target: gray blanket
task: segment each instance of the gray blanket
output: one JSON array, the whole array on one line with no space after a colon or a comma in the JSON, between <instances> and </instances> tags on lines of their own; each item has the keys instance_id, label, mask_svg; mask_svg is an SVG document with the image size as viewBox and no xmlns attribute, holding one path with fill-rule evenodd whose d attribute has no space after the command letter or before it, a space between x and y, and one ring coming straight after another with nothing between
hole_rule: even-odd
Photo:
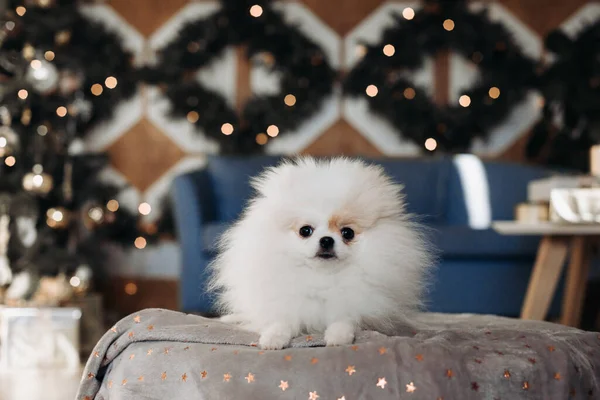
<instances>
[{"instance_id":1,"label":"gray blanket","mask_svg":"<svg viewBox=\"0 0 600 400\"><path fill-rule=\"evenodd\" d=\"M256 345L259 336L207 318L164 310L149 309L125 318L103 336L88 360L76 400L114 400L151 399L186 400L217 399L304 399L315 400L398 399L457 400L480 399L599 399L600 335L542 322L520 321L487 316L423 314L419 321L427 326L417 330L407 329L392 337L369 331L361 332L352 346L324 347L322 335L308 335L294 339L290 348L277 351L261 351Z\"/></svg>"}]
</instances>

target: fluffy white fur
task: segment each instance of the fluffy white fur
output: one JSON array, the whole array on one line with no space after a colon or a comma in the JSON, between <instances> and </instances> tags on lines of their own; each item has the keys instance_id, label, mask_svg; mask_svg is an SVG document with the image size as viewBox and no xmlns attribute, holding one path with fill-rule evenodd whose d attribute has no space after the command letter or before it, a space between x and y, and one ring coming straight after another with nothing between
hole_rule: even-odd
<instances>
[{"instance_id":1,"label":"fluffy white fur","mask_svg":"<svg viewBox=\"0 0 600 400\"><path fill-rule=\"evenodd\" d=\"M292 338L303 332L324 332L327 345L340 345L352 343L356 330L366 328L388 332L399 323L405 322L420 306L427 272L432 263L432 258L418 227L405 212L401 187L385 175L382 168L351 159L316 160L312 158L298 158L267 170L252 181L256 192L240 220L225 233L220 241L220 254L211 265L213 276L210 286L219 293L219 304L225 321L241 323L245 328L260 333L260 346L265 349L279 349L287 346ZM330 235L335 241L334 250L338 258L324 259L316 257L320 238ZM344 227L351 227L355 232L354 240L344 242L340 230ZM300 227L310 225L315 231L308 239L299 235Z\"/></svg>"}]
</instances>

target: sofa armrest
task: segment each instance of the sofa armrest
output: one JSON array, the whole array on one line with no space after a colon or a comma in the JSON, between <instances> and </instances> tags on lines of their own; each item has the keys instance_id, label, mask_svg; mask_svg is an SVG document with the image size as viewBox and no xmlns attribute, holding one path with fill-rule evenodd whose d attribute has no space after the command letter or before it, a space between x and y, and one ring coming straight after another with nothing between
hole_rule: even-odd
<instances>
[{"instance_id":1,"label":"sofa armrest","mask_svg":"<svg viewBox=\"0 0 600 400\"><path fill-rule=\"evenodd\" d=\"M203 312L210 312L211 305L208 297L204 293L205 284L207 275L206 267L207 261L203 252L202 239L203 226L214 217L214 207L212 199L210 182L204 171L197 171L175 177L172 183L169 194L172 201L176 232L181 248L180 303L183 310L191 310Z\"/></svg>"}]
</instances>

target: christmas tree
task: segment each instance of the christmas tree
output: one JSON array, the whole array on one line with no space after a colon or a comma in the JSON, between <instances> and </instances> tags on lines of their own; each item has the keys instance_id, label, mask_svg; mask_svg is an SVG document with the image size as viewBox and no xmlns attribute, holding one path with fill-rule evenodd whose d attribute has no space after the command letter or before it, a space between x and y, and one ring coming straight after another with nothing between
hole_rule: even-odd
<instances>
[{"instance_id":1,"label":"christmas tree","mask_svg":"<svg viewBox=\"0 0 600 400\"><path fill-rule=\"evenodd\" d=\"M140 231L139 215L129 212L119 205L116 196L122 188L103 182L100 173L109 161L104 154L86 154L81 141L94 125L110 117L116 104L134 94L137 84L131 55L122 48L120 38L100 24L87 18L74 0L22 0L8 1L0 22L0 289L5 301L20 301L31 300L59 302L75 293L89 290L90 285L102 280L102 243L109 240L132 246L135 240L147 240L148 236ZM40 284L42 277L53 277L53 288L45 288Z\"/></svg>"}]
</instances>

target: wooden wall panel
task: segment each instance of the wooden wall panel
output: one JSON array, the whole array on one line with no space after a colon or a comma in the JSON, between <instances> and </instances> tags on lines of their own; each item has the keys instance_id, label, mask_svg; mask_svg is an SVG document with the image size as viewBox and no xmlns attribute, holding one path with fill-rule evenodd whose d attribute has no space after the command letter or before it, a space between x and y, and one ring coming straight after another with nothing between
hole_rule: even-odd
<instances>
[{"instance_id":1,"label":"wooden wall panel","mask_svg":"<svg viewBox=\"0 0 600 400\"><path fill-rule=\"evenodd\" d=\"M112 7L143 35L147 38L160 27L182 7L190 1L188 0L109 0L108 3Z\"/></svg>"}]
</instances>

